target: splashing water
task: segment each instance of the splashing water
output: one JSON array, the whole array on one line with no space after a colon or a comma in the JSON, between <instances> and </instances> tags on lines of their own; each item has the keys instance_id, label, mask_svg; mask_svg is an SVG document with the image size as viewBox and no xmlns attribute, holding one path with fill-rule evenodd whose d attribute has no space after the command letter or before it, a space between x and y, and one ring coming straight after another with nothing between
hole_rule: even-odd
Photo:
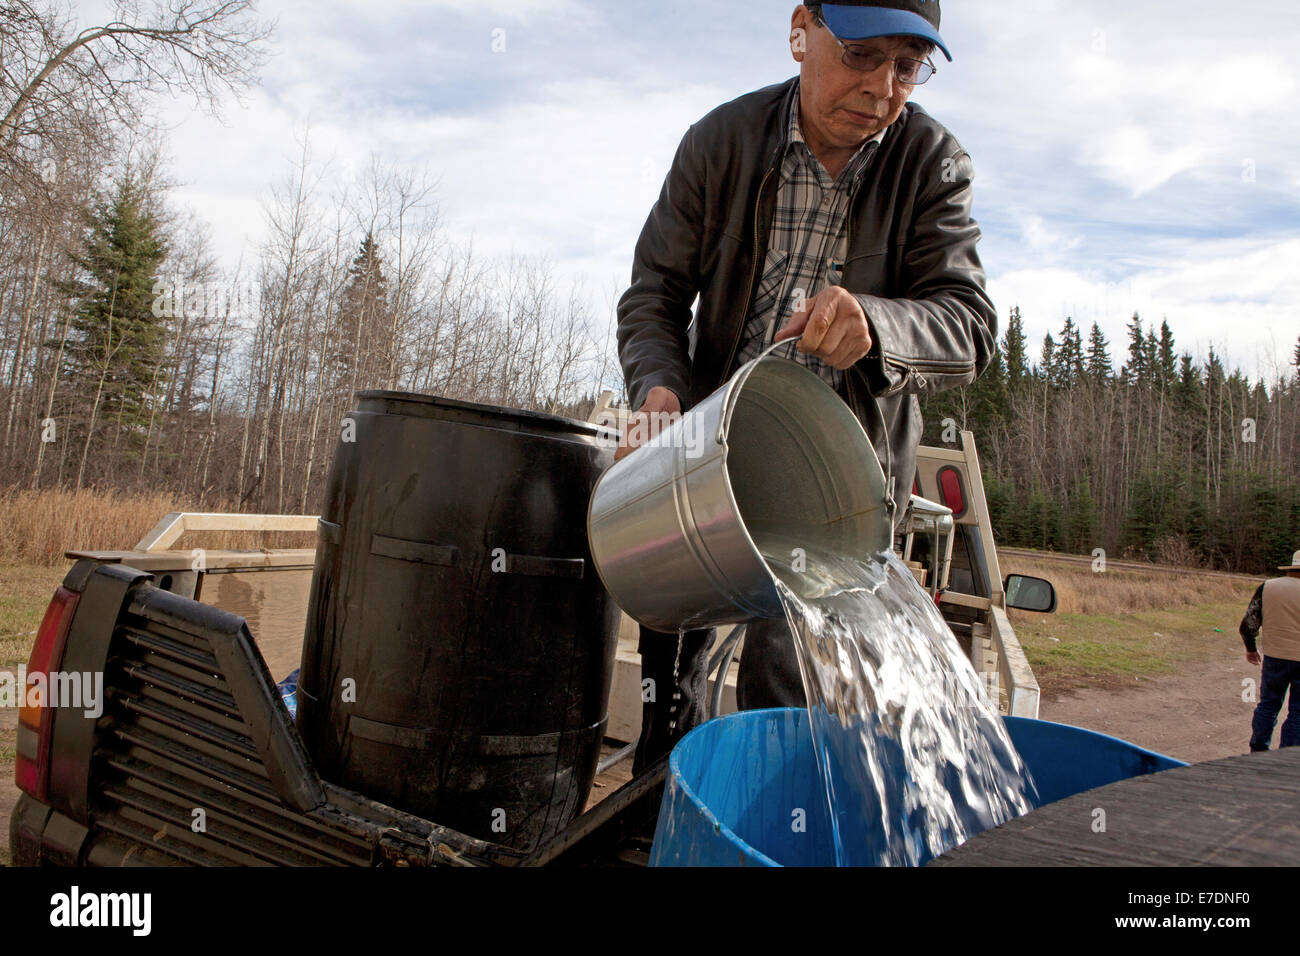
<instances>
[{"instance_id":1,"label":"splashing water","mask_svg":"<svg viewBox=\"0 0 1300 956\"><path fill-rule=\"evenodd\" d=\"M806 554L784 541L766 540L759 547L773 574L798 651L819 770L828 796L838 865L921 865L984 830L1029 811L1037 792L977 674L928 594L892 551L861 561L836 555Z\"/></svg>"}]
</instances>

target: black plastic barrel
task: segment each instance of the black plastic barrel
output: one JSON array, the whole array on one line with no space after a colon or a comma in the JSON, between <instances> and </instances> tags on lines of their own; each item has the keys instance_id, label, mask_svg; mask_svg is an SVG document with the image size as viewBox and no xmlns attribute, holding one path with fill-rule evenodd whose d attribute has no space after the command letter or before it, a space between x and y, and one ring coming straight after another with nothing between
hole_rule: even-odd
<instances>
[{"instance_id":1,"label":"black plastic barrel","mask_svg":"<svg viewBox=\"0 0 1300 956\"><path fill-rule=\"evenodd\" d=\"M594 426L553 416L400 392L366 391L343 423L322 515L298 692L298 726L322 776L379 801L476 837L527 850L560 830L582 810L591 787L605 725L620 613L604 589L587 548L585 514L594 483L613 458Z\"/></svg>"}]
</instances>

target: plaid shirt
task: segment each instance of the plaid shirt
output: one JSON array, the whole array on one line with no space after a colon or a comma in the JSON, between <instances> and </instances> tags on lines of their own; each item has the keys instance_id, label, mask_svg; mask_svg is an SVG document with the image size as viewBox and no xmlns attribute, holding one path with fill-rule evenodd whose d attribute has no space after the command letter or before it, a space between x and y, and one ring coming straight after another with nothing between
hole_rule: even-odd
<instances>
[{"instance_id":1,"label":"plaid shirt","mask_svg":"<svg viewBox=\"0 0 1300 956\"><path fill-rule=\"evenodd\" d=\"M788 130L767 254L761 279L748 317L738 360L742 363L754 358L774 340L775 333L792 318L796 304L809 301L829 285L840 284L847 251L847 218L851 198L863 177L870 158L884 134L883 130L861 147L834 182L805 141L799 123L799 86L796 82L787 106ZM795 359L819 374L832 388L841 389L844 373L810 355L795 352Z\"/></svg>"}]
</instances>

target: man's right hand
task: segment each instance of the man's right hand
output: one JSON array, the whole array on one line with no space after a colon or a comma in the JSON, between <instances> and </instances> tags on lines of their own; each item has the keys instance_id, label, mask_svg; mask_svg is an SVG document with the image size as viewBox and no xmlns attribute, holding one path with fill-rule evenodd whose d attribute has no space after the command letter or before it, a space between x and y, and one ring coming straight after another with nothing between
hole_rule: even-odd
<instances>
[{"instance_id":1,"label":"man's right hand","mask_svg":"<svg viewBox=\"0 0 1300 956\"><path fill-rule=\"evenodd\" d=\"M1247 662L1253 665L1257 665L1261 664L1261 657L1258 652L1248 651L1246 655Z\"/></svg>"},{"instance_id":2,"label":"man's right hand","mask_svg":"<svg viewBox=\"0 0 1300 956\"><path fill-rule=\"evenodd\" d=\"M679 398L673 391L665 387L657 386L651 388L643 405L629 419L628 426L621 437L619 446L615 454L615 461L620 460L637 447L655 437L668 420L667 416L680 416L682 410Z\"/></svg>"}]
</instances>

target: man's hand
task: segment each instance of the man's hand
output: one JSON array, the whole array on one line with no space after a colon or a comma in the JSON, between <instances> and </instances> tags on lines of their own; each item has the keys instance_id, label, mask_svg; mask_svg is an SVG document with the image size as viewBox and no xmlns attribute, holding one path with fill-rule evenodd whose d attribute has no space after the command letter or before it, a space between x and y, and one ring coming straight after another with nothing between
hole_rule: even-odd
<instances>
[{"instance_id":1,"label":"man's hand","mask_svg":"<svg viewBox=\"0 0 1300 956\"><path fill-rule=\"evenodd\" d=\"M845 370L867 355L873 343L867 318L858 300L843 287L831 285L805 303L803 310L795 313L791 320L777 332L774 340L778 342L802 335L797 347L800 352L810 353L835 368Z\"/></svg>"},{"instance_id":2,"label":"man's hand","mask_svg":"<svg viewBox=\"0 0 1300 956\"><path fill-rule=\"evenodd\" d=\"M1258 652L1248 651L1246 655L1247 662L1253 665L1257 665L1261 664L1261 657Z\"/></svg>"},{"instance_id":3,"label":"man's hand","mask_svg":"<svg viewBox=\"0 0 1300 956\"><path fill-rule=\"evenodd\" d=\"M642 407L629 418L628 426L621 438L619 446L615 454L615 461L620 460L637 447L655 437L672 416L681 416L681 405L677 395L666 387L657 386L651 388Z\"/></svg>"}]
</instances>

